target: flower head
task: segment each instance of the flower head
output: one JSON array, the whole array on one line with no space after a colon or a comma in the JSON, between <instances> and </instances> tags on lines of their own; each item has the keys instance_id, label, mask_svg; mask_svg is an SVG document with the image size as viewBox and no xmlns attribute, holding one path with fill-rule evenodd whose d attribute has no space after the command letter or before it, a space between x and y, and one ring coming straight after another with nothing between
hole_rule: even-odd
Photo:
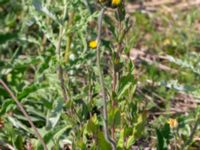
<instances>
[{"instance_id":1,"label":"flower head","mask_svg":"<svg viewBox=\"0 0 200 150\"><path fill-rule=\"evenodd\" d=\"M170 45L171 43L170 39L166 39L163 41L163 45L166 46Z\"/></svg>"},{"instance_id":2,"label":"flower head","mask_svg":"<svg viewBox=\"0 0 200 150\"><path fill-rule=\"evenodd\" d=\"M93 49L97 48L97 43L98 45L97 40L93 40L89 42L89 47Z\"/></svg>"},{"instance_id":3,"label":"flower head","mask_svg":"<svg viewBox=\"0 0 200 150\"><path fill-rule=\"evenodd\" d=\"M112 0L112 5L117 6L121 3L121 0Z\"/></svg>"},{"instance_id":4,"label":"flower head","mask_svg":"<svg viewBox=\"0 0 200 150\"><path fill-rule=\"evenodd\" d=\"M168 123L171 129L172 128L176 128L178 125L178 123L176 119L169 118L171 119L168 120Z\"/></svg>"}]
</instances>

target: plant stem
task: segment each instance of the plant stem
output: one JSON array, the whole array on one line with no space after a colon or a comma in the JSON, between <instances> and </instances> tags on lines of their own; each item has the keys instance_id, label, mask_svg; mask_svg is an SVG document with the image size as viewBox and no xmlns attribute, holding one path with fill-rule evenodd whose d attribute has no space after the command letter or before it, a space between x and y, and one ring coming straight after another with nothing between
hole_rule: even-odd
<instances>
[{"instance_id":1,"label":"plant stem","mask_svg":"<svg viewBox=\"0 0 200 150\"><path fill-rule=\"evenodd\" d=\"M36 135L40 141L43 146L44 150L48 150L47 146L44 141L41 135L33 123L30 117L27 113L23 107L23 106L16 97L6 84L3 80L0 79L0 82L3 87L8 93L11 97L16 103L18 107L25 117L35 132Z\"/></svg>"},{"instance_id":2,"label":"plant stem","mask_svg":"<svg viewBox=\"0 0 200 150\"><path fill-rule=\"evenodd\" d=\"M192 130L189 138L187 142L183 145L182 149L184 149L184 150L188 148L188 147L191 143L193 139L195 133L199 124L200 124L200 115L199 115Z\"/></svg>"},{"instance_id":3,"label":"plant stem","mask_svg":"<svg viewBox=\"0 0 200 150\"><path fill-rule=\"evenodd\" d=\"M70 52L71 42L72 38L70 34L68 35L67 36L66 47L64 59L65 63L68 63L70 54Z\"/></svg>"},{"instance_id":4,"label":"plant stem","mask_svg":"<svg viewBox=\"0 0 200 150\"><path fill-rule=\"evenodd\" d=\"M60 50L62 38L63 36L63 32L64 28L63 25L61 25L59 33L59 36L56 48L57 56L57 60L59 61L58 68L58 77L60 81L62 91L65 102L67 101L67 97L65 85L64 86L65 81L64 80L63 69L60 62L61 60L61 50Z\"/></svg>"},{"instance_id":5,"label":"plant stem","mask_svg":"<svg viewBox=\"0 0 200 150\"><path fill-rule=\"evenodd\" d=\"M99 73L100 83L102 92L103 104L103 118L104 134L105 138L111 145L113 150L116 150L116 144L114 140L110 137L108 129L107 118L108 114L107 113L107 101L105 88L104 81L103 73L102 72L100 62L101 62L100 59L100 48L101 36L102 26L102 22L105 10L104 6L101 10L98 20L98 29L97 44L98 42L97 51L97 55L96 53L97 61L97 65Z\"/></svg>"},{"instance_id":6,"label":"plant stem","mask_svg":"<svg viewBox=\"0 0 200 150\"><path fill-rule=\"evenodd\" d=\"M63 73L63 69L61 63L61 57L62 59L61 50L61 43L63 36L64 32L63 34L64 30L64 23L60 25L59 31L59 35L56 47L57 59L59 63L58 66L58 77L60 81L62 92L64 99L65 103L66 102L68 98L67 97L67 93L66 95L67 91L65 85L64 75ZM63 17L63 22L64 22L67 15L67 5L65 5Z\"/></svg>"},{"instance_id":7,"label":"plant stem","mask_svg":"<svg viewBox=\"0 0 200 150\"><path fill-rule=\"evenodd\" d=\"M65 54L64 59L65 63L68 63L70 54L71 52L71 46L73 34L70 32L68 34L67 32L66 43L65 53L64 56ZM69 15L67 26L67 27L69 31L71 27L72 28L74 22L72 21L74 21L74 17L75 13L73 12L72 11Z\"/></svg>"},{"instance_id":8,"label":"plant stem","mask_svg":"<svg viewBox=\"0 0 200 150\"><path fill-rule=\"evenodd\" d=\"M112 76L113 80L112 85L112 90L114 94L116 90L117 78L117 73L115 67L116 63L115 65L115 59L113 62L113 72ZM115 125L113 121L112 125L112 129L111 130L112 134L112 138L115 139ZM112 101L112 108L114 109L116 106L116 101L115 96L113 96Z\"/></svg>"}]
</instances>

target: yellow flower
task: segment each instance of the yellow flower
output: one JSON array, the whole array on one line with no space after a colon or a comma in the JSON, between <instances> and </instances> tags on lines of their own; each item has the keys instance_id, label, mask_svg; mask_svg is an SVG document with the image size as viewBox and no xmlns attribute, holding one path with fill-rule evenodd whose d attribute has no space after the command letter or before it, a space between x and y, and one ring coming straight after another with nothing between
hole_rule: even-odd
<instances>
[{"instance_id":1,"label":"yellow flower","mask_svg":"<svg viewBox=\"0 0 200 150\"><path fill-rule=\"evenodd\" d=\"M97 48L97 44L98 44L96 40L91 41L89 43L89 47L93 49Z\"/></svg>"},{"instance_id":2,"label":"yellow flower","mask_svg":"<svg viewBox=\"0 0 200 150\"><path fill-rule=\"evenodd\" d=\"M121 0L112 0L112 5L117 6L121 3Z\"/></svg>"},{"instance_id":3,"label":"yellow flower","mask_svg":"<svg viewBox=\"0 0 200 150\"><path fill-rule=\"evenodd\" d=\"M166 39L163 41L163 45L166 46L171 44L171 43L170 39Z\"/></svg>"},{"instance_id":4,"label":"yellow flower","mask_svg":"<svg viewBox=\"0 0 200 150\"><path fill-rule=\"evenodd\" d=\"M178 123L176 119L169 118L171 119L168 120L168 123L171 129L172 128L176 128L178 125Z\"/></svg>"}]
</instances>

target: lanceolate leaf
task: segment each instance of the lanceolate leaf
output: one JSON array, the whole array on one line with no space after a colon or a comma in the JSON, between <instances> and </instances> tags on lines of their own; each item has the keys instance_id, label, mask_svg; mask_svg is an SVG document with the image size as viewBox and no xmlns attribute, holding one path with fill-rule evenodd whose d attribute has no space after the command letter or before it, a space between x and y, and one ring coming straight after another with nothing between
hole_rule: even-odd
<instances>
[{"instance_id":1,"label":"lanceolate leaf","mask_svg":"<svg viewBox=\"0 0 200 150\"><path fill-rule=\"evenodd\" d=\"M10 40L15 39L16 39L18 35L16 34L18 33L3 33L5 34L0 33L0 44L2 44Z\"/></svg>"},{"instance_id":2,"label":"lanceolate leaf","mask_svg":"<svg viewBox=\"0 0 200 150\"><path fill-rule=\"evenodd\" d=\"M98 136L97 134L98 138L97 136L98 140L98 145L97 145L99 150L112 150L112 148L110 144L108 143L107 142L105 139L103 132L98 132Z\"/></svg>"}]
</instances>

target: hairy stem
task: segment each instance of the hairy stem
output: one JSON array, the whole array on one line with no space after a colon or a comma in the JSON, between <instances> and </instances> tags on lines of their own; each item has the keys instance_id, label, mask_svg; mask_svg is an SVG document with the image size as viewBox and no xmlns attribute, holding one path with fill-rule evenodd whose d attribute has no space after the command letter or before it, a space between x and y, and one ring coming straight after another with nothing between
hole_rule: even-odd
<instances>
[{"instance_id":1,"label":"hairy stem","mask_svg":"<svg viewBox=\"0 0 200 150\"><path fill-rule=\"evenodd\" d=\"M110 137L108 129L107 118L108 114L107 113L107 103L106 92L104 83L104 79L100 63L101 62L100 57L100 48L101 36L102 26L102 22L105 10L105 8L102 8L102 9L99 16L98 21L98 29L97 44L98 42L97 51L96 57L97 59L97 65L99 73L100 83L102 92L103 104L103 117L104 133L105 139L112 145L112 149L115 150L116 150L116 144L114 140Z\"/></svg>"},{"instance_id":2,"label":"hairy stem","mask_svg":"<svg viewBox=\"0 0 200 150\"><path fill-rule=\"evenodd\" d=\"M59 30L59 35L56 47L57 59L59 61L58 68L58 77L60 81L60 84L64 100L66 102L68 98L67 97L67 90L65 86L65 83L63 69L61 63L62 54L61 53L61 42L63 38L64 30L64 24L61 24ZM67 5L65 5L63 17L63 22L64 22L67 15Z\"/></svg>"},{"instance_id":3,"label":"hairy stem","mask_svg":"<svg viewBox=\"0 0 200 150\"><path fill-rule=\"evenodd\" d=\"M188 140L183 146L182 148L184 149L184 150L188 148L188 147L191 143L196 132L197 128L200 123L200 115L198 115L198 117L192 130L190 136Z\"/></svg>"},{"instance_id":4,"label":"hairy stem","mask_svg":"<svg viewBox=\"0 0 200 150\"><path fill-rule=\"evenodd\" d=\"M113 80L112 86L112 90L115 94L116 88L117 78L116 74L117 75L115 68L115 62L113 62L113 72L112 76ZM113 121L112 126L112 131L111 129L112 134L112 138L115 139L115 125ZM115 95L113 100L112 98L112 108L114 109L116 106L116 102Z\"/></svg>"},{"instance_id":5,"label":"hairy stem","mask_svg":"<svg viewBox=\"0 0 200 150\"><path fill-rule=\"evenodd\" d=\"M65 54L64 59L65 63L68 63L70 54L71 52L71 47L73 34L70 32L68 33L67 34L66 40L67 38L66 44L65 53L64 56ZM67 27L69 31L70 29L70 27L71 29L74 23L74 17L75 13L73 12L69 13L71 14L67 14L69 15L68 20Z\"/></svg>"},{"instance_id":6,"label":"hairy stem","mask_svg":"<svg viewBox=\"0 0 200 150\"><path fill-rule=\"evenodd\" d=\"M3 80L0 79L0 83L3 87L8 93L11 97L16 103L18 107L25 117L35 132L36 135L40 141L43 146L44 150L48 150L47 146L44 141L41 135L33 123L30 117L27 113L23 107L23 106L16 97L6 84Z\"/></svg>"},{"instance_id":7,"label":"hairy stem","mask_svg":"<svg viewBox=\"0 0 200 150\"><path fill-rule=\"evenodd\" d=\"M58 69L58 78L59 78L62 91L63 96L65 101L67 101L67 94L66 94L67 92L65 86L64 82L65 84L64 78L63 69L60 62L61 60L61 50L60 50L62 38L63 36L63 32L64 28L63 25L61 25L59 33L59 36L56 48L57 56L58 62L59 60Z\"/></svg>"}]
</instances>

